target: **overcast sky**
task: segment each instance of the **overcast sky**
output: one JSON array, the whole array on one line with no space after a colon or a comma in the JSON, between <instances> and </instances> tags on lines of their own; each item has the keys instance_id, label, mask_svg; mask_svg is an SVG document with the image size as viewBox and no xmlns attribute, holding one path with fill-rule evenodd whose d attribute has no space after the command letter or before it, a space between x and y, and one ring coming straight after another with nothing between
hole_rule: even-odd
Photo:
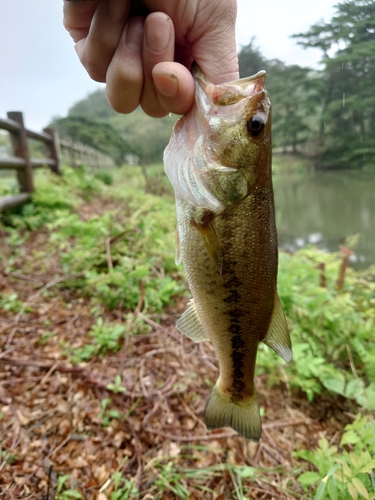
<instances>
[{"instance_id":1,"label":"overcast sky","mask_svg":"<svg viewBox=\"0 0 375 500\"><path fill-rule=\"evenodd\" d=\"M76 56L71 39L62 26L62 0L14 0L10 2L2 2L0 9L0 117L5 118L7 111L23 111L28 128L39 130L45 126L53 115L64 116L71 105L99 87L98 83L91 81ZM322 19L329 22L334 12L335 0L263 0L259 2L252 0L238 0L237 39L239 46L248 44L253 36L266 59L277 58L289 64L310 65L316 64L320 57L319 52L312 50L306 51L299 48L289 36L294 33L306 31L311 25Z\"/></svg>"}]
</instances>

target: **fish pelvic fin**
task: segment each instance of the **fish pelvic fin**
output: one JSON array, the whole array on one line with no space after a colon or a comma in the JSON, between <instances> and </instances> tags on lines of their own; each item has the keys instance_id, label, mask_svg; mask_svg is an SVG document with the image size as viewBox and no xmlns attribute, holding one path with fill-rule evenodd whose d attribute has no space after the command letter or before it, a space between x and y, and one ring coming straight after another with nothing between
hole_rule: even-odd
<instances>
[{"instance_id":1,"label":"fish pelvic fin","mask_svg":"<svg viewBox=\"0 0 375 500\"><path fill-rule=\"evenodd\" d=\"M176 326L179 331L188 337L195 342L200 342L205 341L209 339L198 316L194 301L195 300L191 299L186 310L176 323Z\"/></svg>"},{"instance_id":2,"label":"fish pelvic fin","mask_svg":"<svg viewBox=\"0 0 375 500\"><path fill-rule=\"evenodd\" d=\"M276 291L273 311L269 327L266 335L263 341L266 345L273 349L281 358L288 362L292 359L292 349L287 322L285 317L277 291Z\"/></svg>"},{"instance_id":3,"label":"fish pelvic fin","mask_svg":"<svg viewBox=\"0 0 375 500\"><path fill-rule=\"evenodd\" d=\"M235 402L228 396L222 394L216 383L212 390L207 403L204 414L204 418L206 426L210 430L227 426L232 428L247 440L258 442L261 436L262 426L259 411L257 394L255 388L253 396L245 401L241 402Z\"/></svg>"}]
</instances>

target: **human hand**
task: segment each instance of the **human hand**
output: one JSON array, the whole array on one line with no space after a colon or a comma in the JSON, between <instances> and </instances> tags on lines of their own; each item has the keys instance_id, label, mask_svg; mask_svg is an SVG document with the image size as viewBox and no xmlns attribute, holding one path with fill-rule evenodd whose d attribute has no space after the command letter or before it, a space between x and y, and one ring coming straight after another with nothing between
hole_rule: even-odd
<instances>
[{"instance_id":1,"label":"human hand","mask_svg":"<svg viewBox=\"0 0 375 500\"><path fill-rule=\"evenodd\" d=\"M130 113L140 105L147 114L153 117L162 117L169 113L185 114L194 103L194 82L189 70L193 59L197 62L205 76L213 83L221 83L238 78L238 63L235 36L236 0L143 0L150 13L147 17L129 17L131 5L140 4L140 0L64 0L64 25L74 40L77 53L83 65L93 80L106 83L107 98L115 111L122 113Z\"/></svg>"}]
</instances>

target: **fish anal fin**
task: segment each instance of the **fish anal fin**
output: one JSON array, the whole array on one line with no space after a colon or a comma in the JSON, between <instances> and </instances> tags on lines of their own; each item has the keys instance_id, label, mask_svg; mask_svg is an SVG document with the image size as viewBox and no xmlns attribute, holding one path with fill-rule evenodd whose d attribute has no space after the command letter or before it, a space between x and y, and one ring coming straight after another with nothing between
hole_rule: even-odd
<instances>
[{"instance_id":1,"label":"fish anal fin","mask_svg":"<svg viewBox=\"0 0 375 500\"><path fill-rule=\"evenodd\" d=\"M258 442L261 436L262 426L259 411L257 395L255 389L253 396L246 401L242 402L233 402L229 396L222 394L216 383L211 392L204 413L204 417L206 425L209 430L228 426L232 428L242 436L248 440Z\"/></svg>"},{"instance_id":2,"label":"fish anal fin","mask_svg":"<svg viewBox=\"0 0 375 500\"><path fill-rule=\"evenodd\" d=\"M179 331L188 337L195 342L200 342L205 341L209 339L198 316L193 299L191 299L186 310L179 319L176 323L176 326Z\"/></svg>"},{"instance_id":3,"label":"fish anal fin","mask_svg":"<svg viewBox=\"0 0 375 500\"><path fill-rule=\"evenodd\" d=\"M292 359L292 349L287 322L283 311L279 297L276 291L273 311L269 327L266 335L263 341L266 345L273 349L281 358L288 362Z\"/></svg>"},{"instance_id":4,"label":"fish anal fin","mask_svg":"<svg viewBox=\"0 0 375 500\"><path fill-rule=\"evenodd\" d=\"M201 237L205 247L208 253L217 266L219 274L222 274L223 259L221 245L211 221L208 221L203 223L193 223L194 226L198 231Z\"/></svg>"}]
</instances>

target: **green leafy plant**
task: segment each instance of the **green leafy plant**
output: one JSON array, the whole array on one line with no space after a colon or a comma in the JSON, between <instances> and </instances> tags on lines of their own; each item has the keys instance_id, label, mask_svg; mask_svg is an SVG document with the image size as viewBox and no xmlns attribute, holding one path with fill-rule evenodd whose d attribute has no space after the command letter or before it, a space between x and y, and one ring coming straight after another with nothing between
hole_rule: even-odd
<instances>
[{"instance_id":1,"label":"green leafy plant","mask_svg":"<svg viewBox=\"0 0 375 500\"><path fill-rule=\"evenodd\" d=\"M55 500L63 500L82 499L84 498L82 494L75 489L65 489L65 484L68 480L70 476L71 475L62 475L58 477L57 484L57 488Z\"/></svg>"},{"instance_id":2,"label":"green leafy plant","mask_svg":"<svg viewBox=\"0 0 375 500\"><path fill-rule=\"evenodd\" d=\"M295 457L304 459L313 465L318 471L307 471L300 475L298 480L307 492L315 491L314 500L322 500L326 499L335 500L356 500L363 497L368 500L373 500L375 496L375 420L369 417L358 414L352 424L347 425L339 446L330 445L326 438L322 437L319 441L319 446L314 450L301 450L295 453Z\"/></svg>"},{"instance_id":3,"label":"green leafy plant","mask_svg":"<svg viewBox=\"0 0 375 500\"><path fill-rule=\"evenodd\" d=\"M114 382L107 385L107 389L112 392L116 394L122 393L126 392L126 388L123 386L122 385L122 379L120 375L116 375Z\"/></svg>"},{"instance_id":4,"label":"green leafy plant","mask_svg":"<svg viewBox=\"0 0 375 500\"><path fill-rule=\"evenodd\" d=\"M93 338L94 344L86 343L83 347L75 349L71 351L71 362L76 363L83 361L87 361L96 355L103 355L110 351L115 352L119 350L122 344L121 342L124 338L126 332L126 328L124 325L113 322L105 322L100 316L89 332L89 336Z\"/></svg>"},{"instance_id":5,"label":"green leafy plant","mask_svg":"<svg viewBox=\"0 0 375 500\"><path fill-rule=\"evenodd\" d=\"M110 406L112 402L111 398L106 398L101 401L101 411L99 415L99 416L102 420L103 424L104 427L108 427L108 426L113 418L114 419L118 420L121 418L121 414L118 410L114 409L111 409Z\"/></svg>"},{"instance_id":6,"label":"green leafy plant","mask_svg":"<svg viewBox=\"0 0 375 500\"><path fill-rule=\"evenodd\" d=\"M108 186L112 185L114 181L114 178L113 173L107 170L100 170L95 173L95 178L99 179L102 182L106 185Z\"/></svg>"},{"instance_id":7,"label":"green leafy plant","mask_svg":"<svg viewBox=\"0 0 375 500\"><path fill-rule=\"evenodd\" d=\"M82 220L78 214L73 212L60 214L48 226L53 233L51 242L59 247L62 265L65 272L83 272L82 278L77 281L77 286L108 308L113 308L121 304L126 309L134 309L138 303L142 281L145 305L153 310L159 311L170 302L173 296L182 293L185 289L174 261L174 205L171 199L165 200L159 197L141 192L137 193L134 188L138 183L138 173L129 169L124 169L130 185L123 186L121 192L116 187L111 190L111 197L119 200L119 207L124 206L124 210L108 211L100 216L95 215L88 219Z\"/></svg>"},{"instance_id":8,"label":"green leafy plant","mask_svg":"<svg viewBox=\"0 0 375 500\"><path fill-rule=\"evenodd\" d=\"M0 455L2 460L3 460L8 464L12 465L13 464L17 461L18 458L17 455L12 454L10 453L6 450L2 450ZM2 419L2 415L0 412L0 420Z\"/></svg>"},{"instance_id":9,"label":"green leafy plant","mask_svg":"<svg viewBox=\"0 0 375 500\"><path fill-rule=\"evenodd\" d=\"M134 481L130 480L124 479L119 471L116 471L111 477L111 481L113 484L114 491L109 495L109 500L126 500L137 497L139 493L135 486Z\"/></svg>"},{"instance_id":10,"label":"green leafy plant","mask_svg":"<svg viewBox=\"0 0 375 500\"><path fill-rule=\"evenodd\" d=\"M282 370L275 370L275 366L281 366L277 356L263 345L260 350L265 354L260 356L258 370L270 373L270 384L282 382L285 373L292 388L302 388L310 401L318 394L327 391L353 400L359 405L369 409L375 409L375 344L372 339L375 326L375 286L370 269L367 277L348 268L343 290L338 290L336 285L341 263L340 254L328 254L311 247L300 251L291 256L281 252L278 285L280 297L289 322L293 347L293 359L289 365L283 365ZM325 270L325 286L321 286L321 272L318 264L323 262Z\"/></svg>"},{"instance_id":11,"label":"green leafy plant","mask_svg":"<svg viewBox=\"0 0 375 500\"><path fill-rule=\"evenodd\" d=\"M23 302L18 299L18 294L15 292L9 294L5 293L0 293L0 309L3 309L4 311L19 312L23 306ZM29 312L33 309L29 308Z\"/></svg>"}]
</instances>

